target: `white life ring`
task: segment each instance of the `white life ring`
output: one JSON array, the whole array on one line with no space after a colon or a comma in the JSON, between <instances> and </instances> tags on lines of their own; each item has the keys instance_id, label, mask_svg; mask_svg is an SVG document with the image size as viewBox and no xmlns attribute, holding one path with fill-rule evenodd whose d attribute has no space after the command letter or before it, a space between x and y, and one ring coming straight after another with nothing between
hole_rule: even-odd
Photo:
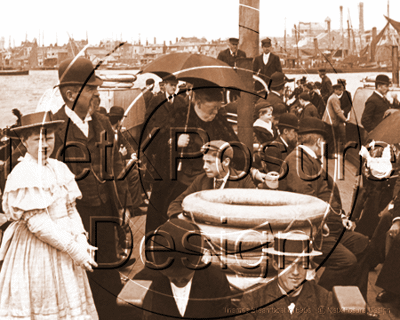
<instances>
[{"instance_id":1,"label":"white life ring","mask_svg":"<svg viewBox=\"0 0 400 320\"><path fill-rule=\"evenodd\" d=\"M283 191L255 189L225 189L221 190L206 190L191 194L184 199L182 205L184 214L196 221L222 226L231 227L247 228L268 230L272 227L278 229L285 230L290 224L291 228L307 226L320 224L324 218L329 209L328 204L316 197Z\"/></svg>"}]
</instances>

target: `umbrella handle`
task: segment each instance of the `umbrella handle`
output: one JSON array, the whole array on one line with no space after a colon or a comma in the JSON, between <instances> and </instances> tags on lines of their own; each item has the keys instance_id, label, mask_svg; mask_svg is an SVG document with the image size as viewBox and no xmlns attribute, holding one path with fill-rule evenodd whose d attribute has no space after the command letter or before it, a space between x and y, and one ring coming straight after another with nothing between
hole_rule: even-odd
<instances>
[{"instance_id":1,"label":"umbrella handle","mask_svg":"<svg viewBox=\"0 0 400 320\"><path fill-rule=\"evenodd\" d=\"M185 126L184 132L187 132L188 125L190 114L191 105L192 99L192 94L193 94L192 90L189 90L192 92L189 95L188 111L187 114ZM182 170L182 159L180 159L178 163L177 172L178 170L178 172ZM183 148L181 148L180 158L182 158L183 154Z\"/></svg>"}]
</instances>

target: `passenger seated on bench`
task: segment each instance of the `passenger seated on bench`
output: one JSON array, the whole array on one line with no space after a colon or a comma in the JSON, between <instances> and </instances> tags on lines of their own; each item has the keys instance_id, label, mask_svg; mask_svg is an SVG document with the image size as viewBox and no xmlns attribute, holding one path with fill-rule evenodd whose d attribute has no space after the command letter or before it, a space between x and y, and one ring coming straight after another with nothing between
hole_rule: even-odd
<instances>
[{"instance_id":1,"label":"passenger seated on bench","mask_svg":"<svg viewBox=\"0 0 400 320\"><path fill-rule=\"evenodd\" d=\"M204 246L204 239L196 225L184 220L176 219L170 219L153 232L153 236L146 238L146 261L145 268L133 278L153 281L144 299L143 305L144 319L188 318L205 319L225 316L228 308L232 309L230 285L226 277L219 267L207 265L202 261L202 250Z\"/></svg>"},{"instance_id":2,"label":"passenger seated on bench","mask_svg":"<svg viewBox=\"0 0 400 320\"><path fill-rule=\"evenodd\" d=\"M233 157L233 149L228 142L220 140L213 140L202 147L204 165L203 168L205 172L198 176L186 190L173 201L170 203L167 214L170 218L178 215L183 212L182 205L183 199L190 194L203 190L231 188L255 188L255 185L249 175L238 181L236 177L241 173L230 166L231 160Z\"/></svg>"},{"instance_id":3,"label":"passenger seated on bench","mask_svg":"<svg viewBox=\"0 0 400 320\"><path fill-rule=\"evenodd\" d=\"M330 319L333 314L326 309L333 305L332 293L316 284L314 280L306 280L307 272L312 266L312 258L323 253L313 250L312 243L307 235L300 231L293 231L286 233L279 233L274 236L274 246L267 249L270 261L278 274L272 281L267 284L263 284L257 288L252 290L248 290L244 295L237 310L241 313L249 312L236 317L236 319L284 319L297 318L302 316L306 319Z\"/></svg>"}]
</instances>

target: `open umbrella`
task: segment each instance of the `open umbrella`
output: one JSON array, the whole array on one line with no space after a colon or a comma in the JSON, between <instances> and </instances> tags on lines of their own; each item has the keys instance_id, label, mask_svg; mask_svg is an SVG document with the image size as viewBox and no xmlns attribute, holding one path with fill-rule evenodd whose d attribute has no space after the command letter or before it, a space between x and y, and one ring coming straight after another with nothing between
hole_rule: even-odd
<instances>
[{"instance_id":1,"label":"open umbrella","mask_svg":"<svg viewBox=\"0 0 400 320\"><path fill-rule=\"evenodd\" d=\"M234 69L224 62L214 58L200 54L184 53L171 53L160 57L144 67L140 72L145 73L153 73L163 78L165 78L172 74L179 80L190 82L197 87L206 83L208 85L213 84L218 87L231 88L246 90L246 88L242 81Z\"/></svg>"},{"instance_id":2,"label":"open umbrella","mask_svg":"<svg viewBox=\"0 0 400 320\"><path fill-rule=\"evenodd\" d=\"M372 140L378 141L382 141L387 143L392 144L400 143L400 110L390 115L386 118L374 129L369 133L368 138Z\"/></svg>"}]
</instances>

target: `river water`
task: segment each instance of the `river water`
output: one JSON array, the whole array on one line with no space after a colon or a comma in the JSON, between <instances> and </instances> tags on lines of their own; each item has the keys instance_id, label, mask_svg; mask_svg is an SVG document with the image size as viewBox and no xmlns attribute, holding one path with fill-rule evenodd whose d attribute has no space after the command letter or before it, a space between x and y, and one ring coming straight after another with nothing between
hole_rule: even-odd
<instances>
[{"instance_id":1,"label":"river water","mask_svg":"<svg viewBox=\"0 0 400 320\"><path fill-rule=\"evenodd\" d=\"M44 92L58 83L58 75L57 70L32 70L28 76L0 76L0 128L12 125L16 120L11 111L14 108L18 108L24 114L34 112L39 101ZM357 88L362 85L360 81L367 76L376 77L377 73L351 73L329 74L328 75L334 85L340 77L347 80L347 89L353 96ZM102 70L98 73L105 74L116 74L120 73L129 74L127 73L136 74L136 70L117 71L113 70ZM306 75L308 81L320 81L318 74ZM135 86L140 87L144 85L144 80L140 78L135 82ZM305 75L299 75L289 74L288 77L298 79ZM390 77L391 73L385 73Z\"/></svg>"}]
</instances>

